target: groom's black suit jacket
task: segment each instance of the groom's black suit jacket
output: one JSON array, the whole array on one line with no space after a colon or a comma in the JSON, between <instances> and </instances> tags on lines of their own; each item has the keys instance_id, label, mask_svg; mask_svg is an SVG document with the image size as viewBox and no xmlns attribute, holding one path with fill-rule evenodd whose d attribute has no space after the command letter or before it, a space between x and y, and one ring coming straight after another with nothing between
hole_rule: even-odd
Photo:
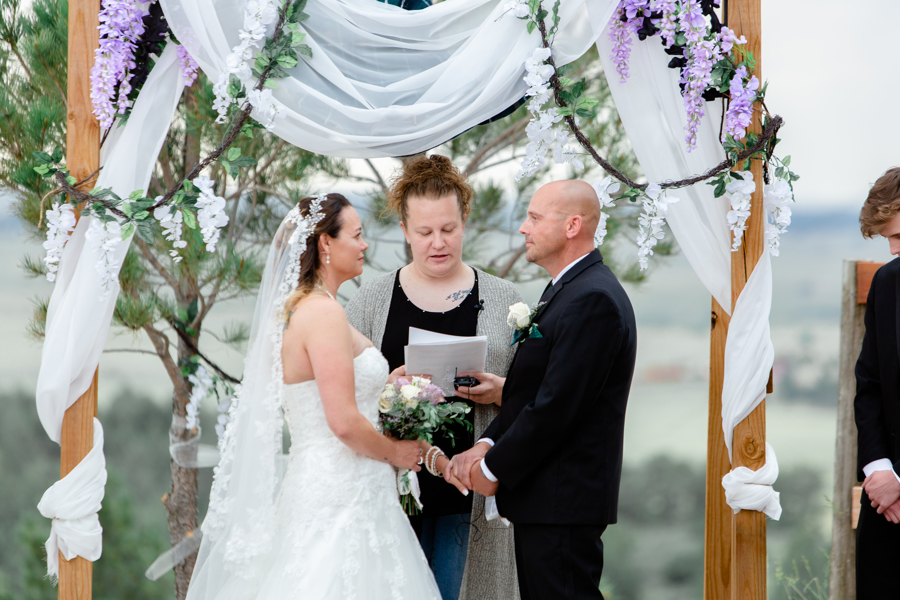
<instances>
[{"instance_id":1,"label":"groom's black suit jacket","mask_svg":"<svg viewBox=\"0 0 900 600\"><path fill-rule=\"evenodd\" d=\"M857 390L855 400L855 418L858 430L858 477L861 482L864 478L863 467L874 460L888 458L893 464L895 472L900 473L900 400L898 396L898 382L900 378L900 362L898 352L900 335L900 259L895 259L880 268L874 275L868 296L864 321L866 329L862 349L856 365Z\"/></svg>"},{"instance_id":2,"label":"groom's black suit jacket","mask_svg":"<svg viewBox=\"0 0 900 600\"><path fill-rule=\"evenodd\" d=\"M496 441L484 458L486 466L499 479L497 501L500 514L515 523L548 524L615 524L622 460L625 410L634 368L636 349L636 330L633 311L629 298L596 249L564 274L550 291L534 320L543 338L529 338L519 345L505 382L500 413L482 436Z\"/></svg>"}]
</instances>

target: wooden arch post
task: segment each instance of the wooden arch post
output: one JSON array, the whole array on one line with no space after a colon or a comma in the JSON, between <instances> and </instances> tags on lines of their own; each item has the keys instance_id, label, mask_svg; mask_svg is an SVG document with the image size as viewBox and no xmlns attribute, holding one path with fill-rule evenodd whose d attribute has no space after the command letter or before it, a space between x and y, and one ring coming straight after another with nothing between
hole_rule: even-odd
<instances>
[{"instance_id":1,"label":"wooden arch post","mask_svg":"<svg viewBox=\"0 0 900 600\"><path fill-rule=\"evenodd\" d=\"M100 0L69 0L68 27L68 62L66 163L71 175L81 181L99 168L100 130L98 122L92 113L90 71L94 61L94 50L99 47L99 18ZM93 420L97 412L97 387L98 379L96 371L91 386L65 413L61 436L61 477L65 477L88 453L93 445ZM90 600L92 593L92 563L80 556L68 562L60 552L58 594L59 600Z\"/></svg>"},{"instance_id":2,"label":"wooden arch post","mask_svg":"<svg viewBox=\"0 0 900 600\"><path fill-rule=\"evenodd\" d=\"M706 520L704 574L704 600L764 600L766 596L766 515L760 511L742 511L735 516L726 503L721 481L723 476L732 468L744 466L756 471L765 465L765 400L735 428L733 440L733 461L729 462L722 429L721 398L724 370L724 350L730 318L713 299L711 341L709 433L706 491ZM756 160L751 166L756 188L751 200L751 212L740 250L732 254L732 309L764 250L763 170L761 161ZM756 61L755 74L761 82L761 0L727 0L728 25L738 37L745 35L747 43L743 48L752 53ZM750 131L761 132L759 103L757 103Z\"/></svg>"}]
</instances>

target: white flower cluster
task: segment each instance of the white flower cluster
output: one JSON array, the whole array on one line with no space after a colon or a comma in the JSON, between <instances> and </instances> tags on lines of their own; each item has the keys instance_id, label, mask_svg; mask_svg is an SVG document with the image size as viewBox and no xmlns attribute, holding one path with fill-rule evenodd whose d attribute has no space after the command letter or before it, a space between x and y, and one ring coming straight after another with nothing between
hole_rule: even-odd
<instances>
[{"instance_id":1,"label":"white flower cluster","mask_svg":"<svg viewBox=\"0 0 900 600\"><path fill-rule=\"evenodd\" d=\"M71 204L54 202L51 209L45 212L48 227L47 238L42 247L48 252L43 260L47 268L47 280L51 282L55 281L60 261L65 245L68 241L76 224L74 208Z\"/></svg>"},{"instance_id":2,"label":"white flower cluster","mask_svg":"<svg viewBox=\"0 0 900 600\"><path fill-rule=\"evenodd\" d=\"M504 15L505 14L511 11L516 18L523 19L529 16L530 12L529 6L527 0L511 0L503 6Z\"/></svg>"},{"instance_id":3,"label":"white flower cluster","mask_svg":"<svg viewBox=\"0 0 900 600\"><path fill-rule=\"evenodd\" d=\"M231 53L226 57L226 70L222 73L214 87L215 99L212 107L218 112L217 122L221 124L225 122L230 105L237 101L228 94L228 87L231 73L235 75L246 84L252 75L250 61L254 59L254 48L260 48L260 43L266 36L266 28L277 19L277 10L275 4L269 0L250 0L245 7L244 16L244 28L238 32L240 43L232 49Z\"/></svg>"},{"instance_id":4,"label":"white flower cluster","mask_svg":"<svg viewBox=\"0 0 900 600\"><path fill-rule=\"evenodd\" d=\"M192 386L188 403L186 407L186 412L185 429L190 430L196 429L199 425L199 411L201 402L209 395L214 383L204 366L198 365L196 372L187 377Z\"/></svg>"},{"instance_id":5,"label":"white flower cluster","mask_svg":"<svg viewBox=\"0 0 900 600\"><path fill-rule=\"evenodd\" d=\"M584 166L577 157L577 151L568 144L571 135L566 127L557 126L564 118L557 113L555 106L543 111L543 107L551 97L549 81L555 70L553 66L544 62L551 57L551 48L537 48L525 62L526 74L523 79L529 87L525 95L531 98L527 107L533 117L525 129L529 142L526 148L526 155L523 159L516 177L517 181L532 175L546 163L546 155L552 146L554 153L554 159L557 164L570 163L582 170ZM515 9L510 2L509 7Z\"/></svg>"},{"instance_id":6,"label":"white flower cluster","mask_svg":"<svg viewBox=\"0 0 900 600\"><path fill-rule=\"evenodd\" d=\"M220 447L224 440L225 430L232 418L231 409L235 402L235 397L240 391L241 387L239 383L234 390L224 396L218 404L217 409L218 414L215 429Z\"/></svg>"},{"instance_id":7,"label":"white flower cluster","mask_svg":"<svg viewBox=\"0 0 900 600\"><path fill-rule=\"evenodd\" d=\"M614 206L615 201L611 198L610 194L616 193L620 188L620 184L614 181L611 176L604 177L604 179L594 183L593 186L597 194L600 206L600 219L594 236L595 248L602 245L607 234L607 221L609 217L609 213L603 209L608 209Z\"/></svg>"},{"instance_id":8,"label":"white flower cluster","mask_svg":"<svg viewBox=\"0 0 900 600\"><path fill-rule=\"evenodd\" d=\"M733 233L733 239L732 252L738 251L741 245L744 232L747 227L746 222L750 215L752 193L757 189L751 171L741 171L736 173L744 179L733 178L726 186L725 197L730 200L731 209L727 214L727 221Z\"/></svg>"},{"instance_id":9,"label":"white flower cluster","mask_svg":"<svg viewBox=\"0 0 900 600\"><path fill-rule=\"evenodd\" d=\"M213 190L214 182L207 177L202 175L195 178L192 183L200 192L200 196L197 202L198 211L197 218L206 247L207 252L214 252L220 236L220 229L229 223L229 217L224 213L226 202L224 198L215 195Z\"/></svg>"},{"instance_id":10,"label":"white flower cluster","mask_svg":"<svg viewBox=\"0 0 900 600\"><path fill-rule=\"evenodd\" d=\"M248 93L248 100L255 109L257 114L257 119L266 129L271 131L276 119L281 116L281 105L274 99L272 89L265 88L262 90L251 89Z\"/></svg>"},{"instance_id":11,"label":"white flower cluster","mask_svg":"<svg viewBox=\"0 0 900 600\"><path fill-rule=\"evenodd\" d=\"M114 256L115 252L122 241L122 232L120 224L116 221L105 222L94 216L85 235L88 246L98 257L95 268L100 276L100 285L102 292L99 298L100 303L105 301L111 293L113 286L117 283L119 270L121 265L116 263Z\"/></svg>"},{"instance_id":12,"label":"white flower cluster","mask_svg":"<svg viewBox=\"0 0 900 600\"><path fill-rule=\"evenodd\" d=\"M177 249L183 248L187 247L187 242L182 240L183 226L183 211L176 209L164 211L162 207L154 213L162 228L166 240L171 241L173 248L169 252L174 262L180 262L183 257L179 255Z\"/></svg>"},{"instance_id":13,"label":"white flower cluster","mask_svg":"<svg viewBox=\"0 0 900 600\"><path fill-rule=\"evenodd\" d=\"M780 237L787 229L791 222L792 213L790 205L793 201L793 192L788 181L778 177L771 185L764 185L764 206L769 216L765 228L765 234L771 256L779 256Z\"/></svg>"},{"instance_id":14,"label":"white flower cluster","mask_svg":"<svg viewBox=\"0 0 900 600\"><path fill-rule=\"evenodd\" d=\"M638 250L638 257L641 271L648 267L649 258L653 253L653 248L665 235L662 229L669 206L679 201L677 197L668 197L667 192L663 191L659 184L650 184L644 192L643 211L639 218L639 229L637 238Z\"/></svg>"}]
</instances>

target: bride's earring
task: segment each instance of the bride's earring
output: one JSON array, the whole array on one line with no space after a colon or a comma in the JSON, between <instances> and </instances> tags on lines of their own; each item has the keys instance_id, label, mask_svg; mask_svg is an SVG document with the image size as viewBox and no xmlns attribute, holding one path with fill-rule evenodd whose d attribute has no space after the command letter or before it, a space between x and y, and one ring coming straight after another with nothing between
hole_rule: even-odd
<instances>
[{"instance_id":1,"label":"bride's earring","mask_svg":"<svg viewBox=\"0 0 900 600\"><path fill-rule=\"evenodd\" d=\"M326 259L326 264L330 264L330 254L326 253L325 257Z\"/></svg>"}]
</instances>

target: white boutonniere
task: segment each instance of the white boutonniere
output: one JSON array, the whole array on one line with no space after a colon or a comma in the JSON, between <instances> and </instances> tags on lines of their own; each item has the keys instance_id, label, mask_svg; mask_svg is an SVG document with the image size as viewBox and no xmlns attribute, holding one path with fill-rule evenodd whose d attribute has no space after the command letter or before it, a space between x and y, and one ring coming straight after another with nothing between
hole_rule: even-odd
<instances>
[{"instance_id":1,"label":"white boutonniere","mask_svg":"<svg viewBox=\"0 0 900 600\"><path fill-rule=\"evenodd\" d=\"M543 337L536 323L532 322L540 307L545 303L541 302L530 308L523 302L519 302L510 306L507 321L508 325L515 329L514 339L510 345L523 342L527 339L532 338L541 338Z\"/></svg>"}]
</instances>

